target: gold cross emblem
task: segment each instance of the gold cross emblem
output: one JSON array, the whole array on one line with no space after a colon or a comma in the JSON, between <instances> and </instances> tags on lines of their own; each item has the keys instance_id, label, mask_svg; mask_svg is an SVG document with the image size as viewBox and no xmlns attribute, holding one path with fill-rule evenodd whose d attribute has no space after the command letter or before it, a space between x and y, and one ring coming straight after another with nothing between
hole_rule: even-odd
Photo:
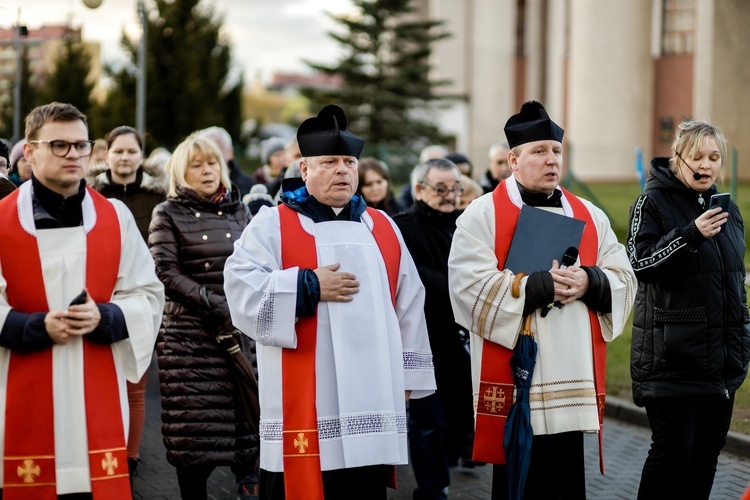
<instances>
[{"instance_id":1,"label":"gold cross emblem","mask_svg":"<svg viewBox=\"0 0 750 500\"><path fill-rule=\"evenodd\" d=\"M34 483L34 476L38 477L41 473L40 467L35 464L33 460L23 460L24 467L18 466L17 471L18 477L23 477L24 483Z\"/></svg>"},{"instance_id":2,"label":"gold cross emblem","mask_svg":"<svg viewBox=\"0 0 750 500\"><path fill-rule=\"evenodd\" d=\"M110 476L115 474L115 469L119 466L117 458L113 456L111 452L107 452L101 462L102 469L106 471L106 474Z\"/></svg>"},{"instance_id":3,"label":"gold cross emblem","mask_svg":"<svg viewBox=\"0 0 750 500\"><path fill-rule=\"evenodd\" d=\"M304 433L298 433L298 437L294 441L294 445L298 450L300 454L304 454L307 447L309 447L309 440L305 437Z\"/></svg>"},{"instance_id":4,"label":"gold cross emblem","mask_svg":"<svg viewBox=\"0 0 750 500\"><path fill-rule=\"evenodd\" d=\"M488 387L485 391L483 399L484 403L485 409L491 413L499 413L503 409L505 402L505 394L503 390L496 387Z\"/></svg>"}]
</instances>

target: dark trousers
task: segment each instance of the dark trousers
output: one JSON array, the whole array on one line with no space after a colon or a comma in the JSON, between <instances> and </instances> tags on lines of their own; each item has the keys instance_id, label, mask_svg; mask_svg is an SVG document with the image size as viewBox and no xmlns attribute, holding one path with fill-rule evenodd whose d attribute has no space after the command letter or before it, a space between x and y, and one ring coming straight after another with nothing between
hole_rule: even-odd
<instances>
[{"instance_id":1,"label":"dark trousers","mask_svg":"<svg viewBox=\"0 0 750 500\"><path fill-rule=\"evenodd\" d=\"M586 497L584 447L583 432L569 432L558 434L533 436L530 464L523 497L526 500L553 499L580 500ZM509 499L506 465L493 465L492 500L505 500Z\"/></svg>"},{"instance_id":2,"label":"dark trousers","mask_svg":"<svg viewBox=\"0 0 750 500\"><path fill-rule=\"evenodd\" d=\"M216 467L216 465L210 464L205 465L187 466L188 467L176 466L176 469L181 498L183 500L205 500L208 498L207 493L207 482L209 477ZM235 475L237 485L258 481L257 473L252 465L248 464L235 464L230 468Z\"/></svg>"},{"instance_id":3,"label":"dark trousers","mask_svg":"<svg viewBox=\"0 0 750 500\"><path fill-rule=\"evenodd\" d=\"M449 460L446 454L445 443L447 425L445 408L441 397L437 393L424 398L409 400L408 427L408 435L410 458L417 485L413 495L414 500L443 500L447 498L447 489L450 483L449 466Z\"/></svg>"},{"instance_id":4,"label":"dark trousers","mask_svg":"<svg viewBox=\"0 0 750 500\"><path fill-rule=\"evenodd\" d=\"M324 494L325 500L387 500L387 490L386 483L388 471L387 467L383 465L375 465L355 468L341 469L322 472ZM284 473L272 472L260 469L260 490L259 495L261 500L285 500ZM289 500L298 500L290 498Z\"/></svg>"},{"instance_id":5,"label":"dark trousers","mask_svg":"<svg viewBox=\"0 0 750 500\"><path fill-rule=\"evenodd\" d=\"M645 405L652 433L652 443L642 473L638 496L639 500L671 498L690 499L708 499L712 488L719 454L725 444L733 410L734 393L728 398L722 395L711 396L669 397L647 400Z\"/></svg>"}]
</instances>

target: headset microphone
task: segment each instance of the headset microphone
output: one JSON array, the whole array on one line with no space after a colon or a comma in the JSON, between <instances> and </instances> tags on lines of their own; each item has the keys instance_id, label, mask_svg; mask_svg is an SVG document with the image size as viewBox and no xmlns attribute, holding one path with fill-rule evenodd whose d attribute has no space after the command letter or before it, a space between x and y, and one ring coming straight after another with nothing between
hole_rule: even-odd
<instances>
[{"instance_id":1,"label":"headset microphone","mask_svg":"<svg viewBox=\"0 0 750 500\"><path fill-rule=\"evenodd\" d=\"M702 176L697 172L691 168L689 164L685 161L677 151L675 151L675 153L680 160L686 165L691 172L693 172L693 176L694 180L698 181L701 180Z\"/></svg>"}]
</instances>

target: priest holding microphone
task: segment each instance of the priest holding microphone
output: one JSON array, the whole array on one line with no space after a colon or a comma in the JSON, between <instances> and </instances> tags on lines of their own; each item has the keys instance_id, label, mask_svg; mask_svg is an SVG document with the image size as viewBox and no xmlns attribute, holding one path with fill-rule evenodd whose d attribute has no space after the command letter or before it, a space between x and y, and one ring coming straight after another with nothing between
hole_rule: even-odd
<instances>
[{"instance_id":1,"label":"priest holding microphone","mask_svg":"<svg viewBox=\"0 0 750 500\"><path fill-rule=\"evenodd\" d=\"M563 129L550 119L541 102L529 101L507 121L504 131L511 149L507 159L513 175L501 182L493 192L474 201L458 219L449 260L450 292L456 321L470 330L476 419L474 461L494 463L492 500L509 498L504 449L496 437L503 434L515 391L509 361L525 319L528 315L538 348L530 386L530 416L533 433L530 463L524 498L585 498L585 477L583 432L599 432L603 421L606 344L619 336L629 316L636 292L636 280L623 245L619 243L604 212L560 187L563 152ZM524 204L584 222L578 257L560 267L563 252L550 259L544 270L531 272L526 276L509 269L506 263Z\"/></svg>"}]
</instances>

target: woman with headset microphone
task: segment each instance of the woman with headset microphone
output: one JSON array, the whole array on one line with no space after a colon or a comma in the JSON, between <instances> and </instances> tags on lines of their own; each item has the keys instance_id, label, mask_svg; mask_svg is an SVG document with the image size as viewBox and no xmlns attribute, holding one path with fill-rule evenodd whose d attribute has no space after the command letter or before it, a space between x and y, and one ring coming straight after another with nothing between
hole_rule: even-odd
<instances>
[{"instance_id":1,"label":"woman with headset microphone","mask_svg":"<svg viewBox=\"0 0 750 500\"><path fill-rule=\"evenodd\" d=\"M725 443L732 415L735 392L745 379L750 358L750 321L746 304L744 255L745 245L743 220L737 205L724 194L719 194L715 182L721 173L728 147L723 133L713 124L697 121L685 121L679 125L672 148L675 154L669 158L653 158L645 190L631 207L627 251L639 282L634 311L631 362L634 402L645 407L652 432L652 445L643 468L638 498L709 498L719 454Z\"/></svg>"}]
</instances>

